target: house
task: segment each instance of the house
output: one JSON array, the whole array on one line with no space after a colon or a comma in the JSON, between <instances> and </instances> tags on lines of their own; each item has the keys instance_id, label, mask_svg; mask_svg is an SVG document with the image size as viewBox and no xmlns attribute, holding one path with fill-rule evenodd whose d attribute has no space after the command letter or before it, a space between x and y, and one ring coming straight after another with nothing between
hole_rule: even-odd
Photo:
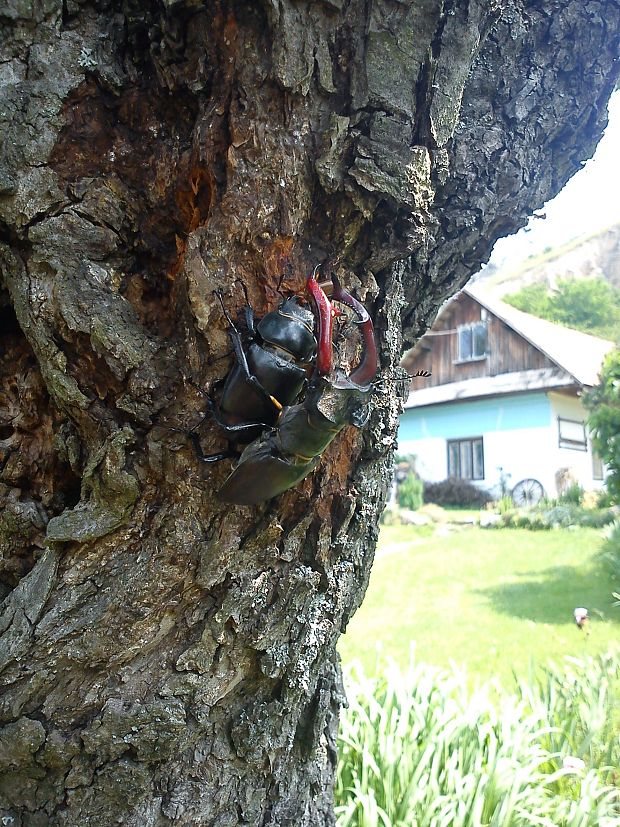
<instances>
[{"instance_id":1,"label":"house","mask_svg":"<svg viewBox=\"0 0 620 827\"><path fill-rule=\"evenodd\" d=\"M442 307L433 326L404 357L403 364L410 374L428 371L433 375L414 379L411 392L400 421L398 454L415 454L418 474L428 482L454 477L470 480L498 495L511 491L523 502L535 501L544 493L556 497L561 479L575 479L586 491L603 486L603 465L593 450L585 422L587 417L581 398L582 392L596 384L602 362L613 343L528 315L488 295L482 286L474 285L464 289Z\"/></svg>"}]
</instances>

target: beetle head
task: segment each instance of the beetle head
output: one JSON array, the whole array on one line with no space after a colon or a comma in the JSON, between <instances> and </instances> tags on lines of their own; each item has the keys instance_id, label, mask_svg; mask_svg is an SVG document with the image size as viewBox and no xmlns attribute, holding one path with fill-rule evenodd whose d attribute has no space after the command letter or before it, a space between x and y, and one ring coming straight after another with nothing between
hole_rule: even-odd
<instances>
[{"instance_id":1,"label":"beetle head","mask_svg":"<svg viewBox=\"0 0 620 827\"><path fill-rule=\"evenodd\" d=\"M267 313L260 321L257 326L257 330L263 341L289 353L296 362L310 363L316 355L317 343L314 333L314 317L312 312L307 308L301 306L295 297L291 297L282 302L278 309Z\"/></svg>"}]
</instances>

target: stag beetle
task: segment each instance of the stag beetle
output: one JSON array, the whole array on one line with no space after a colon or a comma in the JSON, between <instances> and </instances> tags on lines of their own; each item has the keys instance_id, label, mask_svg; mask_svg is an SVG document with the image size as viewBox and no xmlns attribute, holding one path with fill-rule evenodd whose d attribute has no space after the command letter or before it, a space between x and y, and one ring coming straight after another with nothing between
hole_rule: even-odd
<instances>
[{"instance_id":1,"label":"stag beetle","mask_svg":"<svg viewBox=\"0 0 620 827\"><path fill-rule=\"evenodd\" d=\"M338 313L317 281L316 270L305 285L314 305L318 330L318 348L313 373L302 401L297 401L304 383L294 382L279 366L275 372L276 378L286 389L293 404L281 405L264 386L269 370L259 377L252 373L237 330L225 310L237 361L225 381L217 419L229 436L236 438L261 431L244 450L219 492L221 500L242 505L255 504L272 498L296 485L315 469L323 451L347 424L362 428L368 418L368 404L377 370L377 353L372 322L365 308L341 286L336 276L332 278L332 299L351 308L358 317L363 343L363 355L359 365L348 376L341 370L332 366L333 317ZM262 341L283 349L292 359L299 362L312 357L314 333L306 324L307 319L296 299L290 299L275 312L264 317L257 329ZM236 391L238 383L240 389L251 385L264 405L246 404ZM203 455L196 436L194 443L200 459L214 461L232 454ZM276 411L275 422L263 424L258 414L260 407L260 417L266 419ZM273 407L269 410L266 395L272 400ZM262 365L258 357L252 364ZM269 324L262 325L270 315ZM234 404L240 398L239 408ZM249 411L252 421L247 421Z\"/></svg>"}]
</instances>

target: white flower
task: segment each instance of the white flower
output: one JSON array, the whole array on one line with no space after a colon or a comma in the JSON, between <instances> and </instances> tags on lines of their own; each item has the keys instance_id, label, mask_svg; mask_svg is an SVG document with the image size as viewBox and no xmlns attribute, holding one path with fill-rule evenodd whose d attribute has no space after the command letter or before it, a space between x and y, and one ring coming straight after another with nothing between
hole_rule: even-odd
<instances>
[{"instance_id":1,"label":"white flower","mask_svg":"<svg viewBox=\"0 0 620 827\"><path fill-rule=\"evenodd\" d=\"M588 619L588 609L584 607L578 607L574 609L574 616L575 622L579 628L582 628Z\"/></svg>"},{"instance_id":2,"label":"white flower","mask_svg":"<svg viewBox=\"0 0 620 827\"><path fill-rule=\"evenodd\" d=\"M583 760L575 756L568 755L563 757L563 769L564 769L570 772L580 773L584 771L586 766Z\"/></svg>"}]
</instances>

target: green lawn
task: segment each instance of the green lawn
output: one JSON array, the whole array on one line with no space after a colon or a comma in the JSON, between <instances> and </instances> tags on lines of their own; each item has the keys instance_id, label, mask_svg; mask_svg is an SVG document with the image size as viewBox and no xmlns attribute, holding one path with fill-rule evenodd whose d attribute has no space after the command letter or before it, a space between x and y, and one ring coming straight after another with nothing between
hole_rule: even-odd
<instances>
[{"instance_id":1,"label":"green lawn","mask_svg":"<svg viewBox=\"0 0 620 827\"><path fill-rule=\"evenodd\" d=\"M603 539L599 529L565 529L552 531L455 529L440 526L437 533L429 537L429 528L384 527L366 599L350 623L339 647L345 665L353 660L361 660L367 672L376 672L378 662L390 657L406 667L412 644L418 660L445 667L452 662L465 667L474 680L497 676L507 684L513 671L525 677L533 663L542 664L551 659L605 652L620 641L620 609L613 607L612 583L595 559ZM590 634L586 636L573 623L573 608L586 605L591 614Z\"/></svg>"}]
</instances>

